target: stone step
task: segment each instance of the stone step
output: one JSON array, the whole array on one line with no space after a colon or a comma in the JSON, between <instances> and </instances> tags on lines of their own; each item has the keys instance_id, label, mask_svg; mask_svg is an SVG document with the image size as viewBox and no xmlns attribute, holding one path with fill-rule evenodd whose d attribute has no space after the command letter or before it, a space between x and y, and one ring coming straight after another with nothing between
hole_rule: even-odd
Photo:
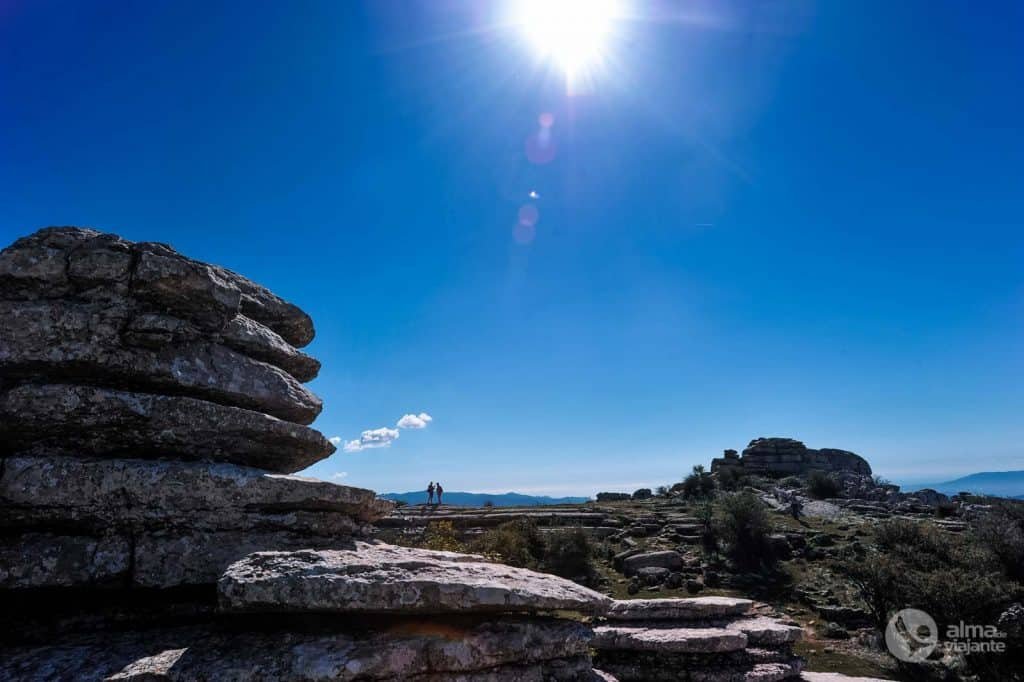
<instances>
[{"instance_id":1,"label":"stone step","mask_svg":"<svg viewBox=\"0 0 1024 682\"><path fill-rule=\"evenodd\" d=\"M594 628L594 637L591 646L600 651L652 651L666 653L719 653L739 651L746 648L748 641L746 635L741 632L724 628L652 628L628 625L606 625Z\"/></svg>"},{"instance_id":2,"label":"stone step","mask_svg":"<svg viewBox=\"0 0 1024 682\"><path fill-rule=\"evenodd\" d=\"M704 597L669 599L651 599L617 600L611 604L606 616L609 620L620 621L655 620L693 621L725 618L742 615L748 612L753 605L752 600L726 597L711 596Z\"/></svg>"}]
</instances>

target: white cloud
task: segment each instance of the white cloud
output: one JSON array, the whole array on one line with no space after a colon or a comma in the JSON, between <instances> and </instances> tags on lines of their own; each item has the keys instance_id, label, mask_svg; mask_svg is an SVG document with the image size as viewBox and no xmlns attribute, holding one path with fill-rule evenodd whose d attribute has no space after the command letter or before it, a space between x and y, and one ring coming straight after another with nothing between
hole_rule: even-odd
<instances>
[{"instance_id":1,"label":"white cloud","mask_svg":"<svg viewBox=\"0 0 1024 682\"><path fill-rule=\"evenodd\" d=\"M341 445L342 441L343 440L341 436L333 436L328 439L330 443L336 446Z\"/></svg>"},{"instance_id":2,"label":"white cloud","mask_svg":"<svg viewBox=\"0 0 1024 682\"><path fill-rule=\"evenodd\" d=\"M397 423L397 427L403 429L424 429L433 419L428 413L422 412L418 414L406 414L399 419Z\"/></svg>"},{"instance_id":3,"label":"white cloud","mask_svg":"<svg viewBox=\"0 0 1024 682\"><path fill-rule=\"evenodd\" d=\"M337 472L332 475L330 479L338 481L344 480L348 476L348 472Z\"/></svg>"},{"instance_id":4,"label":"white cloud","mask_svg":"<svg viewBox=\"0 0 1024 682\"><path fill-rule=\"evenodd\" d=\"M398 430L385 427L368 430L363 431L358 439L349 441L345 443L343 448L345 452L354 452L366 449L389 447L391 443L399 438L400 434Z\"/></svg>"}]
</instances>

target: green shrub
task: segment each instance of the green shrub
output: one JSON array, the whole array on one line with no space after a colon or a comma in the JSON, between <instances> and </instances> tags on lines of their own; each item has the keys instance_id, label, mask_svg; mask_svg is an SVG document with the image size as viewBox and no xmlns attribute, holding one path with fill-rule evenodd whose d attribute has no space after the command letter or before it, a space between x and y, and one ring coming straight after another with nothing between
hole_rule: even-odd
<instances>
[{"instance_id":1,"label":"green shrub","mask_svg":"<svg viewBox=\"0 0 1024 682\"><path fill-rule=\"evenodd\" d=\"M817 471L813 471L808 475L807 482L807 491L810 496L816 499L821 499L838 497L840 490L838 482L831 476L823 472Z\"/></svg>"},{"instance_id":2,"label":"green shrub","mask_svg":"<svg viewBox=\"0 0 1024 682\"><path fill-rule=\"evenodd\" d=\"M804 487L805 483L800 477L791 475L779 479L778 485L785 489L799 489Z\"/></svg>"},{"instance_id":3,"label":"green shrub","mask_svg":"<svg viewBox=\"0 0 1024 682\"><path fill-rule=\"evenodd\" d=\"M874 545L865 555L843 554L834 567L845 574L874 618L876 625L881 631L894 611L909 607L923 610L934 617L942 632L948 625L962 621L969 623L995 623L1001 611L1009 604L1020 599L1022 594L1020 585L1009 579L1010 574L1002 560L987 544L987 540L969 533L954 534L943 531L931 524L899 520L892 520L877 525L874 535ZM990 679L1006 679L1007 662L988 656L970 654L967 662L977 670L986 670Z\"/></svg>"},{"instance_id":4,"label":"green shrub","mask_svg":"<svg viewBox=\"0 0 1024 682\"><path fill-rule=\"evenodd\" d=\"M470 551L478 553L512 566L534 569L538 568L545 555L545 541L540 531L534 522L526 519L520 519L507 522L486 531L470 543Z\"/></svg>"},{"instance_id":5,"label":"green shrub","mask_svg":"<svg viewBox=\"0 0 1024 682\"><path fill-rule=\"evenodd\" d=\"M685 498L690 500L705 499L714 495L715 489L715 482L711 475L706 473L703 466L699 465L693 467L692 473L687 476L682 483L682 493Z\"/></svg>"},{"instance_id":6,"label":"green shrub","mask_svg":"<svg viewBox=\"0 0 1024 682\"><path fill-rule=\"evenodd\" d=\"M741 472L732 467L722 467L716 474L719 487L723 490L730 491L735 491L743 484L743 476Z\"/></svg>"},{"instance_id":7,"label":"green shrub","mask_svg":"<svg viewBox=\"0 0 1024 682\"><path fill-rule=\"evenodd\" d=\"M720 500L714 524L716 534L725 545L727 554L740 568L754 568L773 565L775 561L771 545L768 539L771 529L769 520L765 507L755 495L749 492L742 492L724 496Z\"/></svg>"},{"instance_id":8,"label":"green shrub","mask_svg":"<svg viewBox=\"0 0 1024 682\"><path fill-rule=\"evenodd\" d=\"M542 569L547 572L570 579L583 578L589 582L594 573L592 559L594 551L590 538L583 529L578 527L571 529L560 529L546 534L546 553L542 562Z\"/></svg>"},{"instance_id":9,"label":"green shrub","mask_svg":"<svg viewBox=\"0 0 1024 682\"><path fill-rule=\"evenodd\" d=\"M994 502L992 511L982 515L972 523L972 530L980 543L994 555L1009 579L1024 583L1024 503L1007 501Z\"/></svg>"},{"instance_id":10,"label":"green shrub","mask_svg":"<svg viewBox=\"0 0 1024 682\"><path fill-rule=\"evenodd\" d=\"M423 548L434 550L460 552L464 551L464 547L451 521L433 521L428 524L424 532L423 540L421 544Z\"/></svg>"}]
</instances>

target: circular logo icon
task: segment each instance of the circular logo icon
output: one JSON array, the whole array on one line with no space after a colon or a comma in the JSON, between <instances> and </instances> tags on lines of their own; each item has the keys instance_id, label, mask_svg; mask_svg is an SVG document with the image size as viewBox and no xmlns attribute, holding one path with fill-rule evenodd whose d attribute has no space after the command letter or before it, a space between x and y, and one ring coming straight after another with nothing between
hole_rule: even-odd
<instances>
[{"instance_id":1,"label":"circular logo icon","mask_svg":"<svg viewBox=\"0 0 1024 682\"><path fill-rule=\"evenodd\" d=\"M938 628L936 622L928 613L915 609L904 609L894 614L889 621L885 633L885 640L890 653L899 660L906 662L920 662L926 660L938 644Z\"/></svg>"}]
</instances>

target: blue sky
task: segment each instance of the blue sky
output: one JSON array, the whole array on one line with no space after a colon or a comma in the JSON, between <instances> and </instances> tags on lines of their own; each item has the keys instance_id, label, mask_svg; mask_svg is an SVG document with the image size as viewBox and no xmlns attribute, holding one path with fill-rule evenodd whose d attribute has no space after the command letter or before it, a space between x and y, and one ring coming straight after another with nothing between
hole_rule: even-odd
<instances>
[{"instance_id":1,"label":"blue sky","mask_svg":"<svg viewBox=\"0 0 1024 682\"><path fill-rule=\"evenodd\" d=\"M440 478L447 489L579 494L673 482L694 465L758 436L779 435L862 453L880 473L897 480L939 480L974 471L1024 468L1024 124L1024 9L1020 3L902 2L645 3L617 23L602 67L571 97L559 70L532 51L517 28L501 25L505 5L468 2L64 2L0 0L0 235L4 244L45 224L90 225L134 239L167 241L189 256L230 266L303 306L316 321L318 336L309 349L325 366L312 387L326 402L317 428L346 440L422 411L434 417L426 429L404 430L391 447L336 454L309 472L386 492L415 489ZM527 142L551 113L547 156ZM514 230L524 204L538 212L532 235Z\"/></svg>"}]
</instances>

